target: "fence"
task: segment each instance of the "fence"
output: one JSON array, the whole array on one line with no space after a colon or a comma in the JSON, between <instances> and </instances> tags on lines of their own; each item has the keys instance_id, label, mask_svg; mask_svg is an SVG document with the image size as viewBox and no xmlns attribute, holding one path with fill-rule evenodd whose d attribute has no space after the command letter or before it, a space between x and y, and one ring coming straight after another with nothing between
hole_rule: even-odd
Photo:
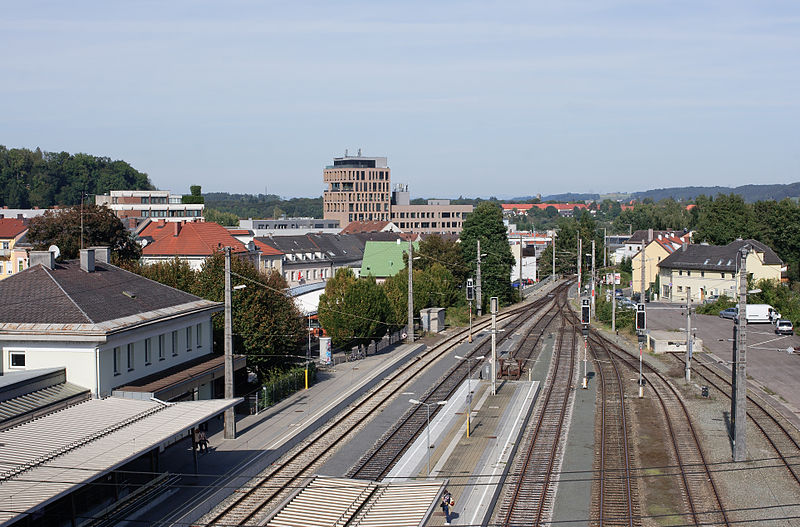
<instances>
[{"instance_id":1,"label":"fence","mask_svg":"<svg viewBox=\"0 0 800 527\"><path fill-rule=\"evenodd\" d=\"M300 368L295 368L279 375L271 381L264 384L258 389L247 396L251 413L257 413L275 404L296 392L305 388L305 367ZM317 373L317 366L312 362L308 364L308 382L310 387L315 382Z\"/></svg>"}]
</instances>

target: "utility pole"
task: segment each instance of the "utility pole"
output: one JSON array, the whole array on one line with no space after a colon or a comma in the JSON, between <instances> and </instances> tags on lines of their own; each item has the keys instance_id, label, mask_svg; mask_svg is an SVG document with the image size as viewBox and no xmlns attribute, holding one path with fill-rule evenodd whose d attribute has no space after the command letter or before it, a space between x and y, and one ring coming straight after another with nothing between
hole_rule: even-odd
<instances>
[{"instance_id":1,"label":"utility pole","mask_svg":"<svg viewBox=\"0 0 800 527\"><path fill-rule=\"evenodd\" d=\"M644 304L645 300L645 289L646 285L645 268L646 264L645 253L645 243L643 240L642 244L641 255L641 286L640 303Z\"/></svg>"},{"instance_id":2,"label":"utility pole","mask_svg":"<svg viewBox=\"0 0 800 527\"><path fill-rule=\"evenodd\" d=\"M555 281L556 279L556 247L555 243L556 237L556 232L553 228L552 241L552 280Z\"/></svg>"},{"instance_id":3,"label":"utility pole","mask_svg":"<svg viewBox=\"0 0 800 527\"><path fill-rule=\"evenodd\" d=\"M477 239L477 273L476 278L477 282L476 287L476 305L477 317L480 317L482 314L482 292L481 269L481 248L480 239Z\"/></svg>"},{"instance_id":4,"label":"utility pole","mask_svg":"<svg viewBox=\"0 0 800 527\"><path fill-rule=\"evenodd\" d=\"M234 395L233 362L232 312L231 266L231 248L226 246L224 250L225 257L224 325L224 395L225 399L233 399ZM234 411L233 406L225 410L224 417L224 439L236 439L236 431Z\"/></svg>"},{"instance_id":5,"label":"utility pole","mask_svg":"<svg viewBox=\"0 0 800 527\"><path fill-rule=\"evenodd\" d=\"M738 462L746 460L746 385L747 381L746 372L746 305L747 283L746 260L750 249L744 246L739 252L739 292L738 311L734 326L734 337L732 379L731 415L733 432L733 459Z\"/></svg>"},{"instance_id":6,"label":"utility pole","mask_svg":"<svg viewBox=\"0 0 800 527\"><path fill-rule=\"evenodd\" d=\"M691 323L691 287L686 287L687 296L686 303L686 331L687 347L685 365L685 382L691 382L691 362L693 350L693 341L691 332L692 328Z\"/></svg>"},{"instance_id":7,"label":"utility pole","mask_svg":"<svg viewBox=\"0 0 800 527\"><path fill-rule=\"evenodd\" d=\"M523 263L523 239L522 234L520 231L519 240L519 284L520 300L524 300L523 283L523 273L522 269Z\"/></svg>"},{"instance_id":8,"label":"utility pole","mask_svg":"<svg viewBox=\"0 0 800 527\"><path fill-rule=\"evenodd\" d=\"M498 297L490 297L491 323L491 344L492 362L491 373L492 377L491 386L491 394L496 396L496 367L497 363L496 346L496 336L497 332L496 321L496 316L498 309Z\"/></svg>"},{"instance_id":9,"label":"utility pole","mask_svg":"<svg viewBox=\"0 0 800 527\"><path fill-rule=\"evenodd\" d=\"M413 243L409 238L408 257L408 317L407 344L413 344L414 340L414 324L413 287Z\"/></svg>"},{"instance_id":10,"label":"utility pole","mask_svg":"<svg viewBox=\"0 0 800 527\"><path fill-rule=\"evenodd\" d=\"M616 332L615 324L616 312L616 274L612 272L612 332Z\"/></svg>"},{"instance_id":11,"label":"utility pole","mask_svg":"<svg viewBox=\"0 0 800 527\"><path fill-rule=\"evenodd\" d=\"M606 268L607 266L607 228L604 228L604 243L603 250L604 248L603 257L603 267Z\"/></svg>"},{"instance_id":12,"label":"utility pole","mask_svg":"<svg viewBox=\"0 0 800 527\"><path fill-rule=\"evenodd\" d=\"M581 241L580 235L578 235L578 296L581 296L583 294L583 290L581 288L581 262L584 258L581 258L581 251L583 251L583 244Z\"/></svg>"},{"instance_id":13,"label":"utility pole","mask_svg":"<svg viewBox=\"0 0 800 527\"><path fill-rule=\"evenodd\" d=\"M595 241L596 240L592 239L592 260L591 283L591 312L592 316L596 321L595 301L596 303L595 296L596 283L595 272Z\"/></svg>"}]
</instances>

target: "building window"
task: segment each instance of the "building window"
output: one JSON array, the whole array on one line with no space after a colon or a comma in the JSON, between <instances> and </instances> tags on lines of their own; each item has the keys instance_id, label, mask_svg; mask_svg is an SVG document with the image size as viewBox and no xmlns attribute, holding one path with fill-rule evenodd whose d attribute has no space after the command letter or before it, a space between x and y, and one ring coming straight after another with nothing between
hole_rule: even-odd
<instances>
[{"instance_id":1,"label":"building window","mask_svg":"<svg viewBox=\"0 0 800 527\"><path fill-rule=\"evenodd\" d=\"M134 367L134 344L130 342L127 346L127 367L128 371L133 371Z\"/></svg>"},{"instance_id":2,"label":"building window","mask_svg":"<svg viewBox=\"0 0 800 527\"><path fill-rule=\"evenodd\" d=\"M721 273L721 278L724 279L725 279L725 273Z\"/></svg>"},{"instance_id":3,"label":"building window","mask_svg":"<svg viewBox=\"0 0 800 527\"><path fill-rule=\"evenodd\" d=\"M120 374L121 351L120 347L113 347L113 371L115 376Z\"/></svg>"},{"instance_id":4,"label":"building window","mask_svg":"<svg viewBox=\"0 0 800 527\"><path fill-rule=\"evenodd\" d=\"M9 243L11 242L5 241L1 242L0 242L2 245L0 248L4 249L8 249L10 248Z\"/></svg>"},{"instance_id":5,"label":"building window","mask_svg":"<svg viewBox=\"0 0 800 527\"><path fill-rule=\"evenodd\" d=\"M146 338L144 342L145 350L145 365L150 365L152 361L152 338Z\"/></svg>"},{"instance_id":6,"label":"building window","mask_svg":"<svg viewBox=\"0 0 800 527\"><path fill-rule=\"evenodd\" d=\"M701 271L701 277L704 277L705 275L704 271Z\"/></svg>"},{"instance_id":7,"label":"building window","mask_svg":"<svg viewBox=\"0 0 800 527\"><path fill-rule=\"evenodd\" d=\"M679 276L682 276L683 274L682 270L679 270Z\"/></svg>"},{"instance_id":8,"label":"building window","mask_svg":"<svg viewBox=\"0 0 800 527\"><path fill-rule=\"evenodd\" d=\"M202 340L203 342L202 335L202 324L197 324L196 327L196 335L197 347L198 349L202 348Z\"/></svg>"},{"instance_id":9,"label":"building window","mask_svg":"<svg viewBox=\"0 0 800 527\"><path fill-rule=\"evenodd\" d=\"M687 271L687 276L691 276L691 271Z\"/></svg>"},{"instance_id":10,"label":"building window","mask_svg":"<svg viewBox=\"0 0 800 527\"><path fill-rule=\"evenodd\" d=\"M187 327L185 331L186 335L186 346L187 352L191 352L192 350L192 329L191 327Z\"/></svg>"},{"instance_id":11,"label":"building window","mask_svg":"<svg viewBox=\"0 0 800 527\"><path fill-rule=\"evenodd\" d=\"M21 272L24 268L24 262L22 259L18 259L18 272Z\"/></svg>"},{"instance_id":12,"label":"building window","mask_svg":"<svg viewBox=\"0 0 800 527\"><path fill-rule=\"evenodd\" d=\"M158 354L159 360L165 360L165 334L161 334L158 338Z\"/></svg>"},{"instance_id":13,"label":"building window","mask_svg":"<svg viewBox=\"0 0 800 527\"><path fill-rule=\"evenodd\" d=\"M677 286L677 292L680 292L678 293L682 292L683 288L682 286Z\"/></svg>"},{"instance_id":14,"label":"building window","mask_svg":"<svg viewBox=\"0 0 800 527\"><path fill-rule=\"evenodd\" d=\"M177 331L172 331L172 356L177 356L178 354L178 331L176 330Z\"/></svg>"},{"instance_id":15,"label":"building window","mask_svg":"<svg viewBox=\"0 0 800 527\"><path fill-rule=\"evenodd\" d=\"M26 364L25 355L25 351L11 351L10 354L10 368L25 368Z\"/></svg>"}]
</instances>

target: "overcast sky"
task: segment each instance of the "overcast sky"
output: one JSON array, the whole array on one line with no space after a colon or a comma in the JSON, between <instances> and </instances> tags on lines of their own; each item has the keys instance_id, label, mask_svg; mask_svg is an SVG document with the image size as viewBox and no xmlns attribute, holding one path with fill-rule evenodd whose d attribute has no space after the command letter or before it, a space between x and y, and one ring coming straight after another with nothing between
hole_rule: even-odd
<instances>
[{"instance_id":1,"label":"overcast sky","mask_svg":"<svg viewBox=\"0 0 800 527\"><path fill-rule=\"evenodd\" d=\"M800 182L800 1L746 1L474 1L248 1L76 2L5 1L0 19L0 49L4 49L0 98L0 144L53 151L84 152L128 161L161 188L187 193L189 184L201 184L204 191L268 192L286 196L321 196L323 167L346 149L389 158L393 182L407 182L414 197L515 196L540 193L633 191L668 186Z\"/></svg>"}]
</instances>

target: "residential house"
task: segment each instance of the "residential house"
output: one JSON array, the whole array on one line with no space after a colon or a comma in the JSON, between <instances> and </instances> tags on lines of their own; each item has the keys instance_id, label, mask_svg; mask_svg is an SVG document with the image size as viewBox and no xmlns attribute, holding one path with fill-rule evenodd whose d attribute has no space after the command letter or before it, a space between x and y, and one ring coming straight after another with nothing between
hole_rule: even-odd
<instances>
[{"instance_id":1,"label":"residential house","mask_svg":"<svg viewBox=\"0 0 800 527\"><path fill-rule=\"evenodd\" d=\"M406 267L403 256L408 252L408 242L398 240L394 242L388 241L370 241L366 243L364 254L360 271L360 276L371 276L375 278L378 283L382 283L388 278L395 275ZM419 242L413 242L414 250L418 250Z\"/></svg>"},{"instance_id":2,"label":"residential house","mask_svg":"<svg viewBox=\"0 0 800 527\"><path fill-rule=\"evenodd\" d=\"M639 230L635 231L625 239L621 246L616 249L612 257L614 262L619 263L626 258L632 258L641 251L642 246L651 242L659 237L676 236L684 236L688 231L660 230L646 229L648 230Z\"/></svg>"},{"instance_id":3,"label":"residential house","mask_svg":"<svg viewBox=\"0 0 800 527\"><path fill-rule=\"evenodd\" d=\"M644 245L644 262L645 290L649 289L656 281L659 272L658 263L677 250L681 248L683 244L688 244L691 240L690 234L683 234L679 235L670 231L665 232L653 232L653 238L649 241L642 240L640 243ZM632 256L632 290L635 294L641 292L642 270L642 250Z\"/></svg>"},{"instance_id":4,"label":"residential house","mask_svg":"<svg viewBox=\"0 0 800 527\"><path fill-rule=\"evenodd\" d=\"M501 204L504 216L513 216L517 214L525 214L532 209L546 210L547 208L552 207L556 210L561 217L573 217L576 209L579 211L588 210L594 215L595 211L591 211L585 203L538 203L534 204Z\"/></svg>"},{"instance_id":5,"label":"residential house","mask_svg":"<svg viewBox=\"0 0 800 527\"><path fill-rule=\"evenodd\" d=\"M734 241L725 246L715 246L699 244L685 245L658 263L662 300L685 303L688 294L693 301L702 302L708 295L725 295L735 299L739 282L738 253L743 247L747 248L746 270L749 278L756 282L763 279L781 282L786 274L786 266L773 250L759 241L750 239Z\"/></svg>"},{"instance_id":6,"label":"residential house","mask_svg":"<svg viewBox=\"0 0 800 527\"><path fill-rule=\"evenodd\" d=\"M290 287L325 281L332 277L339 268L351 268L358 276L361 266L365 245L369 240L396 241L405 235L392 232L372 232L353 234L308 234L300 236L275 236L255 238L253 242L269 246L283 254L281 268L284 277Z\"/></svg>"},{"instance_id":7,"label":"residential house","mask_svg":"<svg viewBox=\"0 0 800 527\"><path fill-rule=\"evenodd\" d=\"M165 400L210 399L223 391L223 356L212 354L212 315L222 310L222 305L161 284L109 264L110 251L107 247L81 250L80 259L56 263L52 252L31 251L31 267L0 282L0 352L0 369L1 373L47 368L65 368L67 381L91 390L93 395L103 397L118 393L131 398L154 397ZM237 369L244 369L244 359L239 359Z\"/></svg>"},{"instance_id":8,"label":"residential house","mask_svg":"<svg viewBox=\"0 0 800 527\"><path fill-rule=\"evenodd\" d=\"M137 240L143 245L141 262L145 264L151 264L176 258L186 261L192 269L199 270L205 260L215 252L221 250L225 247L231 247L233 254L251 259L255 264L259 258L255 245L248 247L231 235L229 231L217 223L196 221L183 221L167 222L163 219L149 222L139 233Z\"/></svg>"},{"instance_id":9,"label":"residential house","mask_svg":"<svg viewBox=\"0 0 800 527\"><path fill-rule=\"evenodd\" d=\"M26 245L23 242L28 229L26 220L14 218L0 218L0 280L26 269L28 265L28 260L27 251L22 248Z\"/></svg>"},{"instance_id":10,"label":"residential house","mask_svg":"<svg viewBox=\"0 0 800 527\"><path fill-rule=\"evenodd\" d=\"M117 217L124 221L129 218L162 218L168 221L179 221L187 219L202 219L204 210L204 203L184 203L183 195L177 195L165 190L112 190L108 194L95 196L95 205L103 205L112 210Z\"/></svg>"}]
</instances>

